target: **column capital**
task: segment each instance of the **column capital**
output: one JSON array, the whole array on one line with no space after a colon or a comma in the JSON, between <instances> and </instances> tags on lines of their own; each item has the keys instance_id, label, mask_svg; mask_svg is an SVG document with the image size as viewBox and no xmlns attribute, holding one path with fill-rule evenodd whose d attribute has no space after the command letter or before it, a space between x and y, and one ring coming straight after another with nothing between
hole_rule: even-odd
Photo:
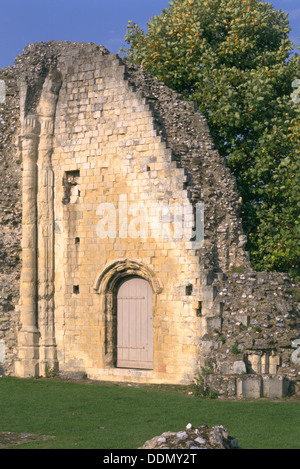
<instances>
[{"instance_id":1,"label":"column capital","mask_svg":"<svg viewBox=\"0 0 300 469\"><path fill-rule=\"evenodd\" d=\"M54 132L54 119L52 118L40 118L40 122L41 134L46 135L48 135L52 136Z\"/></svg>"},{"instance_id":2,"label":"column capital","mask_svg":"<svg viewBox=\"0 0 300 469\"><path fill-rule=\"evenodd\" d=\"M40 130L40 125L37 116L31 115L33 116L27 116L24 120L22 124L21 133L20 137L23 138L36 138L39 136Z\"/></svg>"}]
</instances>

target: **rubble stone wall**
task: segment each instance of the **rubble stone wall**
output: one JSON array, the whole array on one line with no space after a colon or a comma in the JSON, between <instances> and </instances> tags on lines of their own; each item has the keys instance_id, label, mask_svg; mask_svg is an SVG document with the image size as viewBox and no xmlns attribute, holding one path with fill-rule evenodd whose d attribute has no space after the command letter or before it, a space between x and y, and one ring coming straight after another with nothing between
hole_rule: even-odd
<instances>
[{"instance_id":1,"label":"rubble stone wall","mask_svg":"<svg viewBox=\"0 0 300 469\"><path fill-rule=\"evenodd\" d=\"M6 95L5 102L0 105L0 233L0 342L1 346L0 375L12 373L14 361L17 355L16 331L18 323L19 280L21 265L21 219L22 213L21 190L22 185L21 178L21 160L18 152L17 137L19 126L19 93L17 83L15 67L11 66L0 71L0 79L5 82Z\"/></svg>"}]
</instances>

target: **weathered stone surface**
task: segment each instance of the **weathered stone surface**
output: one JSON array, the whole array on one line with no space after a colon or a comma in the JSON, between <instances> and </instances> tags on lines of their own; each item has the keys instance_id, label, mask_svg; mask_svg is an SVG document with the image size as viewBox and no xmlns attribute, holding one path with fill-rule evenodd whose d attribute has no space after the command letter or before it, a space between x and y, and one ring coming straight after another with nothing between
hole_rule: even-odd
<instances>
[{"instance_id":1,"label":"weathered stone surface","mask_svg":"<svg viewBox=\"0 0 300 469\"><path fill-rule=\"evenodd\" d=\"M245 361L237 361L233 363L233 373L238 373L238 374L242 373L246 373L246 366L244 362Z\"/></svg>"},{"instance_id":2,"label":"weathered stone surface","mask_svg":"<svg viewBox=\"0 0 300 469\"><path fill-rule=\"evenodd\" d=\"M4 364L6 360L5 346L5 342L6 341L0 340L0 364Z\"/></svg>"},{"instance_id":3,"label":"weathered stone surface","mask_svg":"<svg viewBox=\"0 0 300 469\"><path fill-rule=\"evenodd\" d=\"M0 71L0 79L5 81L6 87L6 93L5 102L0 104L0 337L5 343L5 352L6 356L4 362L0 367L0 375L10 373L12 369L12 364L17 357L16 336L16 330L18 321L19 280L21 264L21 220L22 212L21 189L21 162L16 143L16 138L19 127L19 96L17 84L17 74L15 68L11 66Z\"/></svg>"},{"instance_id":4,"label":"weathered stone surface","mask_svg":"<svg viewBox=\"0 0 300 469\"><path fill-rule=\"evenodd\" d=\"M237 396L239 397L250 398L257 399L255 398L260 398L262 395L262 377L258 375L244 375L237 378Z\"/></svg>"},{"instance_id":5,"label":"weathered stone surface","mask_svg":"<svg viewBox=\"0 0 300 469\"><path fill-rule=\"evenodd\" d=\"M238 441L228 435L228 431L225 427L218 425L210 428L206 425L203 425L197 428L193 428L193 426L189 423L184 431L176 432L166 432L147 441L140 449L154 450L163 449L171 449L169 450L180 449L196 450L207 449L243 449L238 446Z\"/></svg>"},{"instance_id":6,"label":"weathered stone surface","mask_svg":"<svg viewBox=\"0 0 300 469\"><path fill-rule=\"evenodd\" d=\"M78 371L76 372L65 372L61 371L60 373L59 371L59 377L63 379L64 380L79 381L86 378L86 374L87 373Z\"/></svg>"},{"instance_id":7,"label":"weathered stone surface","mask_svg":"<svg viewBox=\"0 0 300 469\"><path fill-rule=\"evenodd\" d=\"M284 376L272 375L266 375L268 376L263 376L263 395L264 397L275 398L281 398L287 395L288 391L288 381Z\"/></svg>"},{"instance_id":8,"label":"weathered stone surface","mask_svg":"<svg viewBox=\"0 0 300 469\"><path fill-rule=\"evenodd\" d=\"M42 435L25 433L5 432L0 432L0 449L4 449L9 447L11 446L15 446L32 442L35 442L43 440L51 439L55 438L54 436Z\"/></svg>"}]
</instances>

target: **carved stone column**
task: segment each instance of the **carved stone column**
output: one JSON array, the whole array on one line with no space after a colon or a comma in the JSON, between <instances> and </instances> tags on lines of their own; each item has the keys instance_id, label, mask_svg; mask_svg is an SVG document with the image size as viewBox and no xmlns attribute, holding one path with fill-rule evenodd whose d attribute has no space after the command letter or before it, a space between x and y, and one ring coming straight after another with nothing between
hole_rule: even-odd
<instances>
[{"instance_id":1,"label":"carved stone column","mask_svg":"<svg viewBox=\"0 0 300 469\"><path fill-rule=\"evenodd\" d=\"M22 127L22 134L20 138L23 163L23 205L22 234L22 270L20 282L20 316L21 328L18 335L19 349L19 359L16 363L15 370L16 375L22 377L45 375L47 370L57 367L54 312L54 178L51 160L53 149L53 140L55 113L58 96L61 85L61 75L56 69L50 70L43 84L38 104L34 116L21 117ZM22 83L21 88L24 104L29 89ZM25 105L22 109L25 114Z\"/></svg>"},{"instance_id":2,"label":"carved stone column","mask_svg":"<svg viewBox=\"0 0 300 469\"><path fill-rule=\"evenodd\" d=\"M58 368L58 363L56 349L55 330L54 307L54 175L52 167L52 162L54 127L56 105L61 84L61 74L55 70L50 72L45 81L42 90L37 112L40 124L40 134L38 150L38 181L37 204L38 248L38 313L40 337L40 374L45 375L47 371L54 368Z\"/></svg>"},{"instance_id":3,"label":"carved stone column","mask_svg":"<svg viewBox=\"0 0 300 469\"><path fill-rule=\"evenodd\" d=\"M38 191L37 196L38 244L38 307L39 329L41 335L40 342L40 374L45 375L48 369L58 368L54 326L54 176L51 163L51 157L53 149L53 121L41 118L41 129L39 146L38 165Z\"/></svg>"},{"instance_id":4,"label":"carved stone column","mask_svg":"<svg viewBox=\"0 0 300 469\"><path fill-rule=\"evenodd\" d=\"M21 328L18 334L19 356L19 361L16 362L15 371L16 375L22 377L36 376L39 372L38 362L39 356L39 332L37 326L37 208L36 203L37 181L37 153L39 129L39 124L36 116L29 116L23 120L22 133L20 137L23 162L22 195L22 268L20 282L20 316Z\"/></svg>"}]
</instances>

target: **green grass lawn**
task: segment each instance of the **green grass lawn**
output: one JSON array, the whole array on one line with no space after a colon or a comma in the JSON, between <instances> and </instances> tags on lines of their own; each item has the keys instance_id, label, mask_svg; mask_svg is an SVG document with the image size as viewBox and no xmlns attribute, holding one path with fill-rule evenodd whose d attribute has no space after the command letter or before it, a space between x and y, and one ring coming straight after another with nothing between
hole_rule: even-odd
<instances>
[{"instance_id":1,"label":"green grass lawn","mask_svg":"<svg viewBox=\"0 0 300 469\"><path fill-rule=\"evenodd\" d=\"M78 383L49 380L20 379L9 377L0 379L0 431L49 435L54 435L55 439L30 443L15 447L21 449L136 449L147 440L166 431L176 431L183 430L188 422L197 427L203 424L211 426L219 424L225 426L232 437L237 438L239 445L246 449L300 449L300 421L299 416L300 402L293 400L283 400L279 402L262 400L252 401L236 401L204 400L189 396L174 390L157 390L114 385L101 385L97 383Z\"/></svg>"}]
</instances>

